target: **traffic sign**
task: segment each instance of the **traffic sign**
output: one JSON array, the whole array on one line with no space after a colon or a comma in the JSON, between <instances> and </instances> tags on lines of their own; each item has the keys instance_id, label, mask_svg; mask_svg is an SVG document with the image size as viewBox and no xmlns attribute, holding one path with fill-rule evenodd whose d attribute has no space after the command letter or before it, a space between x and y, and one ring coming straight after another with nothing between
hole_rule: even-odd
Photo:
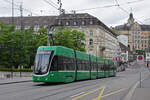
<instances>
[{"instance_id":1,"label":"traffic sign","mask_svg":"<svg viewBox=\"0 0 150 100\"><path fill-rule=\"evenodd\" d=\"M143 60L143 56L138 56L138 60Z\"/></svg>"},{"instance_id":2,"label":"traffic sign","mask_svg":"<svg viewBox=\"0 0 150 100\"><path fill-rule=\"evenodd\" d=\"M144 61L144 56L142 55L138 55L137 57L137 61L141 63L142 62Z\"/></svg>"}]
</instances>

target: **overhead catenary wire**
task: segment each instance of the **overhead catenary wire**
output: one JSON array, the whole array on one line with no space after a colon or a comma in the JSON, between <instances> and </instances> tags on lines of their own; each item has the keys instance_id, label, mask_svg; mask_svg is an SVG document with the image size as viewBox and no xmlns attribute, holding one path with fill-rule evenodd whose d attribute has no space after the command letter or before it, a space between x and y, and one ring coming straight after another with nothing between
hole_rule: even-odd
<instances>
[{"instance_id":1,"label":"overhead catenary wire","mask_svg":"<svg viewBox=\"0 0 150 100\"><path fill-rule=\"evenodd\" d=\"M58 5L51 0L47 0L50 1L54 6L58 7Z\"/></svg>"},{"instance_id":2,"label":"overhead catenary wire","mask_svg":"<svg viewBox=\"0 0 150 100\"><path fill-rule=\"evenodd\" d=\"M42 0L44 1L50 5L54 8L58 10L58 7L53 4L49 1L47 0Z\"/></svg>"},{"instance_id":3,"label":"overhead catenary wire","mask_svg":"<svg viewBox=\"0 0 150 100\"><path fill-rule=\"evenodd\" d=\"M120 8L122 11L124 11L125 13L129 14L129 12L122 7L120 5L118 1L118 0L115 0L116 5L118 5L118 8ZM143 24L141 21L136 18L135 18L139 23ZM136 3L137 1L140 1L140 0L137 0ZM134 1L134 2L136 2ZM143 0L142 0L143 1Z\"/></svg>"},{"instance_id":4,"label":"overhead catenary wire","mask_svg":"<svg viewBox=\"0 0 150 100\"><path fill-rule=\"evenodd\" d=\"M99 7L88 8L76 10L74 11L83 11L96 9L101 8L107 8L116 6L118 5L108 5Z\"/></svg>"},{"instance_id":5,"label":"overhead catenary wire","mask_svg":"<svg viewBox=\"0 0 150 100\"><path fill-rule=\"evenodd\" d=\"M38 16L40 15L36 13L34 13L28 9L26 8L21 8L25 11L31 13ZM20 11L20 5L16 4L18 3L13 3L16 8L13 8ZM7 3L12 4L12 2L8 0L2 0L5 1Z\"/></svg>"},{"instance_id":6,"label":"overhead catenary wire","mask_svg":"<svg viewBox=\"0 0 150 100\"><path fill-rule=\"evenodd\" d=\"M123 5L136 3L141 1L145 1L143 0L137 0L129 2L123 3L121 3L118 5L118 1L115 0L115 1L117 4L108 5L95 7L91 8L77 9L73 11L77 11L75 12L84 11L97 9L104 8L108 8L118 6ZM126 12L127 12L125 9L123 10ZM119 8L124 9L122 7Z\"/></svg>"}]
</instances>

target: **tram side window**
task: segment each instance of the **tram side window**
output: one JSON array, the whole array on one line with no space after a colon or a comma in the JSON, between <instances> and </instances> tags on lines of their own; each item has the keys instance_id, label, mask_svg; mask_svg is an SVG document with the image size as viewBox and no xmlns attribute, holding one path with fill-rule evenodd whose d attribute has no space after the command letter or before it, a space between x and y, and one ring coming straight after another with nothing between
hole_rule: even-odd
<instances>
[{"instance_id":1,"label":"tram side window","mask_svg":"<svg viewBox=\"0 0 150 100\"><path fill-rule=\"evenodd\" d=\"M82 60L78 59L77 62L78 66L78 70L86 71L89 70L89 65L88 61L84 60Z\"/></svg>"},{"instance_id":2,"label":"tram side window","mask_svg":"<svg viewBox=\"0 0 150 100\"><path fill-rule=\"evenodd\" d=\"M91 71L94 71L94 62L91 62Z\"/></svg>"},{"instance_id":3,"label":"tram side window","mask_svg":"<svg viewBox=\"0 0 150 100\"><path fill-rule=\"evenodd\" d=\"M58 71L58 58L59 57L55 56L54 57L51 64L50 70L53 71Z\"/></svg>"},{"instance_id":4,"label":"tram side window","mask_svg":"<svg viewBox=\"0 0 150 100\"><path fill-rule=\"evenodd\" d=\"M90 67L89 61L85 61L85 70L88 71Z\"/></svg>"},{"instance_id":5,"label":"tram side window","mask_svg":"<svg viewBox=\"0 0 150 100\"><path fill-rule=\"evenodd\" d=\"M110 66L111 65L107 64L106 63L105 70L109 70Z\"/></svg>"},{"instance_id":6,"label":"tram side window","mask_svg":"<svg viewBox=\"0 0 150 100\"><path fill-rule=\"evenodd\" d=\"M75 70L74 59L73 58L63 57L63 63L64 67L63 65L64 69L65 70Z\"/></svg>"},{"instance_id":7,"label":"tram side window","mask_svg":"<svg viewBox=\"0 0 150 100\"><path fill-rule=\"evenodd\" d=\"M91 63L92 69L90 70L95 71L97 70L97 63L95 62L93 62Z\"/></svg>"},{"instance_id":8,"label":"tram side window","mask_svg":"<svg viewBox=\"0 0 150 100\"><path fill-rule=\"evenodd\" d=\"M58 56L58 67L57 65L58 69L59 70L64 70L63 57L62 56Z\"/></svg>"},{"instance_id":9,"label":"tram side window","mask_svg":"<svg viewBox=\"0 0 150 100\"><path fill-rule=\"evenodd\" d=\"M62 70L60 71L65 70L65 71L68 70L75 70L74 60L75 59L61 56L55 56L52 61L51 68L50 69L51 71L55 71Z\"/></svg>"},{"instance_id":10,"label":"tram side window","mask_svg":"<svg viewBox=\"0 0 150 100\"><path fill-rule=\"evenodd\" d=\"M97 71L97 63L95 61L94 66L94 70Z\"/></svg>"},{"instance_id":11,"label":"tram side window","mask_svg":"<svg viewBox=\"0 0 150 100\"><path fill-rule=\"evenodd\" d=\"M112 63L110 66L111 71L112 70L114 70L114 65Z\"/></svg>"},{"instance_id":12,"label":"tram side window","mask_svg":"<svg viewBox=\"0 0 150 100\"><path fill-rule=\"evenodd\" d=\"M104 70L104 65L100 63L98 63L98 69L99 71Z\"/></svg>"}]
</instances>

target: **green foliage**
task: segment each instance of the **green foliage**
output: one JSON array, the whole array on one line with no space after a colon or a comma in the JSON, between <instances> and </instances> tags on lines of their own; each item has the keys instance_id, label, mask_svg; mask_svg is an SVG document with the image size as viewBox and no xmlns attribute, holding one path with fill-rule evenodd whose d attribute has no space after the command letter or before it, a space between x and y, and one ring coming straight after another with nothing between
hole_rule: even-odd
<instances>
[{"instance_id":1,"label":"green foliage","mask_svg":"<svg viewBox=\"0 0 150 100\"><path fill-rule=\"evenodd\" d=\"M74 50L85 51L85 43L82 42L85 41L85 34L81 32L76 30L72 30L71 28L67 28L59 27L55 29L57 30L56 31L54 35L55 40L55 44L58 45L63 46L74 49Z\"/></svg>"},{"instance_id":2,"label":"green foliage","mask_svg":"<svg viewBox=\"0 0 150 100\"><path fill-rule=\"evenodd\" d=\"M13 61L15 67L17 68L20 64L21 54L23 59L23 61L22 62L24 67L29 67L33 65L35 54L38 47L37 44L39 40L37 39L39 39L37 35L38 34L33 34L34 31L31 29L26 30L24 31L18 30L14 30L14 32L12 31L14 27L10 25L8 26L1 24L0 25L1 25L0 36L0 47L1 45L0 52L0 65L4 65L6 67L10 67ZM12 43L14 43L14 53L13 60L11 56ZM22 42L22 49L21 46L21 40ZM13 37L14 39L11 38Z\"/></svg>"},{"instance_id":3,"label":"green foliage","mask_svg":"<svg viewBox=\"0 0 150 100\"><path fill-rule=\"evenodd\" d=\"M120 34L114 27L112 30L118 37Z\"/></svg>"},{"instance_id":4,"label":"green foliage","mask_svg":"<svg viewBox=\"0 0 150 100\"><path fill-rule=\"evenodd\" d=\"M143 50L136 50L136 55L145 55L146 52Z\"/></svg>"},{"instance_id":5,"label":"green foliage","mask_svg":"<svg viewBox=\"0 0 150 100\"><path fill-rule=\"evenodd\" d=\"M16 69L20 64L21 55L23 59L22 63L24 67L25 68L29 68L34 64L34 60L37 48L40 46L46 46L47 44L47 29L43 28L39 29L39 31L38 32L34 32L33 29L28 29L23 31L19 30L16 30L14 26L10 25L5 25L0 23L0 66L4 66L8 68L10 68L13 62ZM85 51L84 46L85 48L85 44L81 41L85 41L85 38L84 33L83 33L79 31L70 29L71 28L57 27L56 30L55 34L52 36L56 39L55 40L56 45L64 46L70 48L81 51ZM12 50L12 44L15 44L13 45L14 49L14 55L12 59L12 55L11 52ZM21 46L21 40L22 42L22 49ZM52 41L50 44L52 45ZM51 37L50 40L51 42Z\"/></svg>"},{"instance_id":6,"label":"green foliage","mask_svg":"<svg viewBox=\"0 0 150 100\"><path fill-rule=\"evenodd\" d=\"M14 72L21 72L19 71L24 72L33 72L33 70L28 68L29 69L25 68L27 69L16 69L16 68L12 70L11 68L0 68L0 71L4 71L9 72L13 71Z\"/></svg>"}]
</instances>

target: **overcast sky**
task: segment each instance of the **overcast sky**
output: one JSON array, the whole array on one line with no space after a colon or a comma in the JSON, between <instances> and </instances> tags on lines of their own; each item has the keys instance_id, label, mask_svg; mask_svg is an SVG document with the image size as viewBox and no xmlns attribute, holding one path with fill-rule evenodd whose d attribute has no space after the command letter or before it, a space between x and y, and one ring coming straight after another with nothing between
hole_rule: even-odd
<instances>
[{"instance_id":1,"label":"overcast sky","mask_svg":"<svg viewBox=\"0 0 150 100\"><path fill-rule=\"evenodd\" d=\"M68 13L73 10L77 10L77 13L88 13L96 17L107 25L109 26L113 26L126 23L129 16L128 12L129 13L132 11L134 16L139 23L141 22L143 24L150 24L150 0L118 0L118 2L121 5L119 6L125 10L125 11L116 6L109 7L111 6L108 5L116 5L116 2L117 0L62 0L62 8L66 10L67 14ZM47 3L43 0L14 0L15 4L18 4L15 6L15 16L20 16L19 7L17 5L19 5L23 2L23 8L28 9L28 11L24 10L23 14L26 16L32 13L33 16L42 16L46 15L48 16L53 15L57 15L59 14L57 9L56 9ZM11 3L10 5L11 0L0 0L0 16L4 17L5 16L11 16ZM58 8L57 0L46 0L50 2L52 2L51 1L55 3ZM89 8L96 8L98 9L82 10L83 9L87 9ZM131 9L132 7L132 10Z\"/></svg>"}]
</instances>

